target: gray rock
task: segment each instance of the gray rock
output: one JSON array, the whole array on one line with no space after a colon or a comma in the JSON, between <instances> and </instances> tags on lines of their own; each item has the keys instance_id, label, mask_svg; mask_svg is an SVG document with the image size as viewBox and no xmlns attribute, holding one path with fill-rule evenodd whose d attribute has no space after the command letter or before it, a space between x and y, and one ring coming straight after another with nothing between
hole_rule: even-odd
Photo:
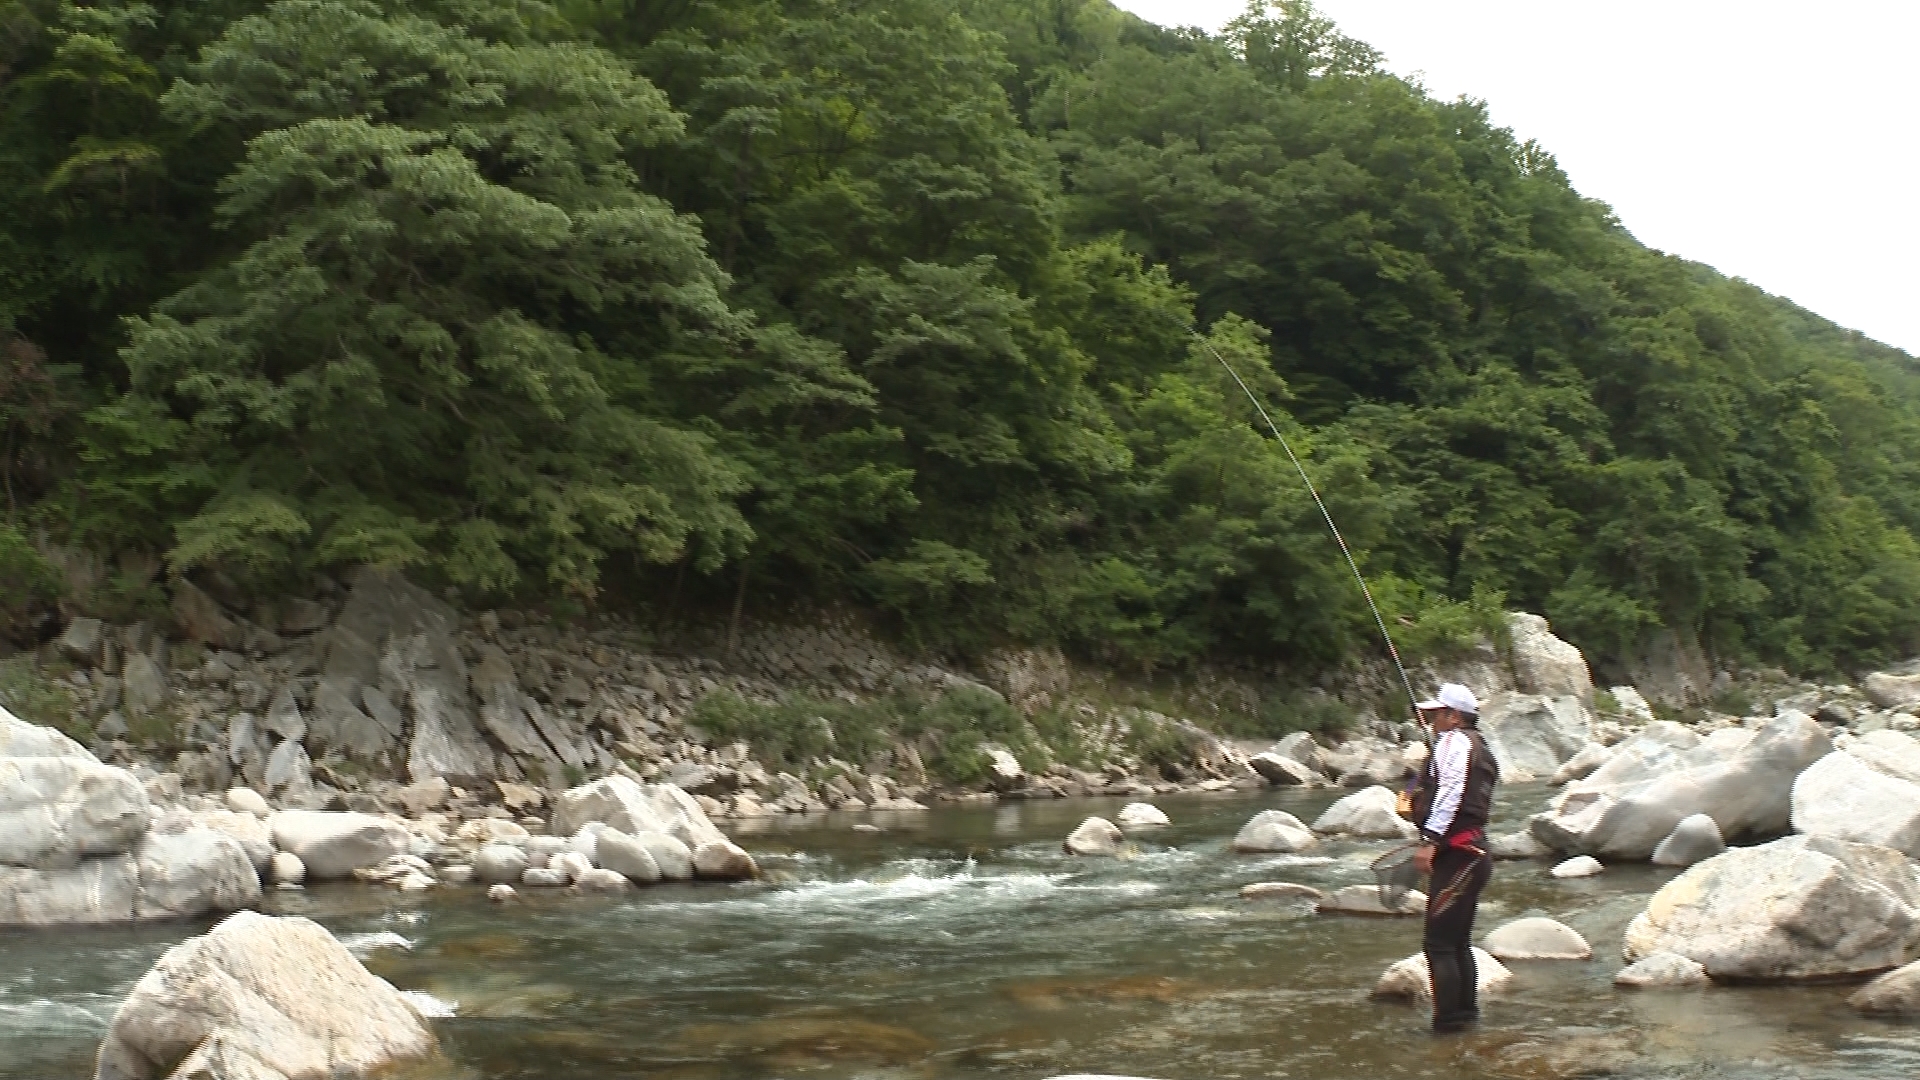
<instances>
[{"instance_id":1,"label":"gray rock","mask_svg":"<svg viewBox=\"0 0 1920 1080\"><path fill-rule=\"evenodd\" d=\"M1618 706L1621 714L1629 719L1642 724L1653 722L1656 718L1651 706L1638 689L1630 685L1622 685L1609 688L1609 693Z\"/></svg>"},{"instance_id":2,"label":"gray rock","mask_svg":"<svg viewBox=\"0 0 1920 1080\"><path fill-rule=\"evenodd\" d=\"M1268 752L1280 757L1292 760L1312 768L1321 749L1310 733L1304 732L1293 732L1282 738L1271 747Z\"/></svg>"},{"instance_id":3,"label":"gray rock","mask_svg":"<svg viewBox=\"0 0 1920 1080\"><path fill-rule=\"evenodd\" d=\"M1726 847L1717 824L1707 814L1696 814L1683 819L1675 828L1655 849L1651 856L1651 862L1656 865L1687 867L1721 853Z\"/></svg>"},{"instance_id":4,"label":"gray rock","mask_svg":"<svg viewBox=\"0 0 1920 1080\"><path fill-rule=\"evenodd\" d=\"M1556 769L1549 780L1553 785L1560 786L1586 778L1609 761L1613 753L1612 748L1596 743L1589 742Z\"/></svg>"},{"instance_id":5,"label":"gray rock","mask_svg":"<svg viewBox=\"0 0 1920 1080\"><path fill-rule=\"evenodd\" d=\"M168 702L168 689L165 675L154 661L142 653L130 653L122 665L122 701L125 712L132 717L144 717L158 713Z\"/></svg>"},{"instance_id":6,"label":"gray rock","mask_svg":"<svg viewBox=\"0 0 1920 1080\"><path fill-rule=\"evenodd\" d=\"M171 1073L175 1080L365 1076L383 1072L397 1062L429 1055L437 1044L419 1014L393 986L371 975L349 951L318 925L303 918L276 918L240 911L207 933L171 948L136 985L118 1009L98 1053L95 1080L156 1080Z\"/></svg>"},{"instance_id":7,"label":"gray rock","mask_svg":"<svg viewBox=\"0 0 1920 1080\"><path fill-rule=\"evenodd\" d=\"M408 689L407 698L414 721L407 762L408 776L417 782L436 779L475 787L495 773L494 755L480 737L466 709L464 694L457 700L444 697L442 686L415 684ZM411 676L418 680L425 673L416 671Z\"/></svg>"},{"instance_id":8,"label":"gray rock","mask_svg":"<svg viewBox=\"0 0 1920 1080\"><path fill-rule=\"evenodd\" d=\"M692 864L695 877L708 880L731 881L751 880L758 875L758 866L748 853L729 841L722 840L702 844L692 851Z\"/></svg>"},{"instance_id":9,"label":"gray rock","mask_svg":"<svg viewBox=\"0 0 1920 1080\"><path fill-rule=\"evenodd\" d=\"M1248 765L1272 786L1308 786L1326 782L1323 777L1304 764L1271 752L1263 752L1248 759Z\"/></svg>"},{"instance_id":10,"label":"gray rock","mask_svg":"<svg viewBox=\"0 0 1920 1080\"><path fill-rule=\"evenodd\" d=\"M362 813L298 810L276 812L267 820L277 847L297 855L306 866L309 879L328 880L350 877L354 870L374 867L391 857L407 854L410 839L404 827L390 821Z\"/></svg>"},{"instance_id":11,"label":"gray rock","mask_svg":"<svg viewBox=\"0 0 1920 1080\"><path fill-rule=\"evenodd\" d=\"M281 688L272 700L262 727L280 739L298 742L305 738L307 726L290 685Z\"/></svg>"},{"instance_id":12,"label":"gray rock","mask_svg":"<svg viewBox=\"0 0 1920 1080\"><path fill-rule=\"evenodd\" d=\"M1257 814L1246 823L1231 842L1232 850L1245 853L1282 853L1306 850L1317 846L1319 840L1297 817L1284 811L1270 809Z\"/></svg>"},{"instance_id":13,"label":"gray rock","mask_svg":"<svg viewBox=\"0 0 1920 1080\"><path fill-rule=\"evenodd\" d=\"M1585 960L1593 957L1593 949L1580 934L1562 923L1544 917L1528 917L1507 922L1487 935L1483 943L1487 952L1502 961L1535 960Z\"/></svg>"},{"instance_id":14,"label":"gray rock","mask_svg":"<svg viewBox=\"0 0 1920 1080\"><path fill-rule=\"evenodd\" d=\"M1631 963L1616 974L1614 981L1616 985L1634 988L1682 987L1704 984L1709 981L1706 971L1701 965L1686 957L1673 952L1656 952Z\"/></svg>"},{"instance_id":15,"label":"gray rock","mask_svg":"<svg viewBox=\"0 0 1920 1080\"><path fill-rule=\"evenodd\" d=\"M331 612L327 605L316 601L301 599L289 599L278 605L274 627L280 634L297 635L309 634L324 629L331 619Z\"/></svg>"},{"instance_id":16,"label":"gray rock","mask_svg":"<svg viewBox=\"0 0 1920 1080\"><path fill-rule=\"evenodd\" d=\"M1001 791L1013 790L1026 785L1027 775L1024 768L1010 752L1003 748L991 748L986 748L989 767L988 781L990 786Z\"/></svg>"},{"instance_id":17,"label":"gray rock","mask_svg":"<svg viewBox=\"0 0 1920 1080\"><path fill-rule=\"evenodd\" d=\"M0 864L50 870L74 868L83 857L128 853L149 825L151 814L146 790L130 772L101 764L89 757L0 757Z\"/></svg>"},{"instance_id":18,"label":"gray rock","mask_svg":"<svg viewBox=\"0 0 1920 1080\"><path fill-rule=\"evenodd\" d=\"M491 843L480 848L473 860L474 874L480 881L492 883L518 883L529 866L529 854L521 848L503 843Z\"/></svg>"},{"instance_id":19,"label":"gray rock","mask_svg":"<svg viewBox=\"0 0 1920 1080\"><path fill-rule=\"evenodd\" d=\"M1401 839L1412 839L1419 833L1413 824L1399 817L1395 811L1397 800L1396 793L1384 786L1375 786L1344 797L1333 804L1312 824L1313 831L1322 834L1342 833L1359 837Z\"/></svg>"},{"instance_id":20,"label":"gray rock","mask_svg":"<svg viewBox=\"0 0 1920 1080\"><path fill-rule=\"evenodd\" d=\"M245 849L234 838L213 829L192 827L179 832L149 832L136 851L139 883L134 916L143 919L199 917L211 912L229 912L259 903L262 894L258 874Z\"/></svg>"},{"instance_id":21,"label":"gray rock","mask_svg":"<svg viewBox=\"0 0 1920 1080\"><path fill-rule=\"evenodd\" d=\"M1500 693L1492 695L1483 705L1479 728L1500 766L1502 782L1519 782L1552 776L1591 741L1591 729L1586 707L1576 695L1548 696Z\"/></svg>"},{"instance_id":22,"label":"gray rock","mask_svg":"<svg viewBox=\"0 0 1920 1080\"><path fill-rule=\"evenodd\" d=\"M1689 868L1657 891L1625 933L1625 956L1629 962L1660 952L1674 952L1700 963L1715 980L1786 981L1854 976L1898 966L1920 943L1920 869L1904 855L1891 849L1825 837L1791 836L1752 848L1734 848Z\"/></svg>"},{"instance_id":23,"label":"gray rock","mask_svg":"<svg viewBox=\"0 0 1920 1080\"><path fill-rule=\"evenodd\" d=\"M1378 886L1370 884L1356 884L1347 886L1325 895L1316 905L1316 913L1334 915L1352 915L1376 917L1399 917L1420 916L1425 913L1427 896L1418 890L1408 890L1397 908L1388 908L1382 904Z\"/></svg>"},{"instance_id":24,"label":"gray rock","mask_svg":"<svg viewBox=\"0 0 1920 1080\"><path fill-rule=\"evenodd\" d=\"M434 776L400 788L392 793L392 800L405 810L409 816L417 818L426 813L441 809L446 806L451 794L452 787L444 777Z\"/></svg>"},{"instance_id":25,"label":"gray rock","mask_svg":"<svg viewBox=\"0 0 1920 1080\"><path fill-rule=\"evenodd\" d=\"M1790 713L1771 720L1755 733L1736 728L1716 733L1707 744L1683 751L1645 734L1620 746L1610 761L1585 780L1570 784L1555 797L1548 811L1531 818L1530 829L1543 844L1560 851L1585 853L1622 861L1645 860L1682 819L1701 813L1712 817L1727 837L1776 835L1786 830L1790 821L1793 778L1832 749L1825 731L1804 714Z\"/></svg>"},{"instance_id":26,"label":"gray rock","mask_svg":"<svg viewBox=\"0 0 1920 1080\"><path fill-rule=\"evenodd\" d=\"M311 789L311 762L303 745L297 741L289 740L279 744L267 758L262 780L267 790L278 796L296 798Z\"/></svg>"},{"instance_id":27,"label":"gray rock","mask_svg":"<svg viewBox=\"0 0 1920 1080\"><path fill-rule=\"evenodd\" d=\"M373 763L387 762L397 752L399 732L365 714L357 703L359 684L339 677L323 676L314 690L313 709L308 717L309 741L317 753L334 751L359 761Z\"/></svg>"},{"instance_id":28,"label":"gray rock","mask_svg":"<svg viewBox=\"0 0 1920 1080\"><path fill-rule=\"evenodd\" d=\"M103 658L103 624L99 619L80 617L72 620L55 643L61 654L71 662L83 668L93 667L99 664Z\"/></svg>"},{"instance_id":29,"label":"gray rock","mask_svg":"<svg viewBox=\"0 0 1920 1080\"><path fill-rule=\"evenodd\" d=\"M1087 817L1066 839L1063 846L1067 853L1078 856L1114 856L1119 854L1124 838L1120 829L1107 819L1099 817Z\"/></svg>"},{"instance_id":30,"label":"gray rock","mask_svg":"<svg viewBox=\"0 0 1920 1080\"><path fill-rule=\"evenodd\" d=\"M595 836L595 860L601 868L618 873L640 885L653 885L663 878L661 869L646 846L630 835L609 828ZM691 874L690 855L687 874Z\"/></svg>"},{"instance_id":31,"label":"gray rock","mask_svg":"<svg viewBox=\"0 0 1920 1080\"><path fill-rule=\"evenodd\" d=\"M1905 708L1920 702L1920 674L1895 674L1884 672L1876 672L1868 675L1863 682L1863 689L1870 700L1879 707L1890 710Z\"/></svg>"},{"instance_id":32,"label":"gray rock","mask_svg":"<svg viewBox=\"0 0 1920 1080\"><path fill-rule=\"evenodd\" d=\"M171 584L171 610L174 623L188 640L216 648L240 648L244 641L244 635L239 626L212 597L189 581L178 577Z\"/></svg>"},{"instance_id":33,"label":"gray rock","mask_svg":"<svg viewBox=\"0 0 1920 1080\"><path fill-rule=\"evenodd\" d=\"M1580 650L1554 635L1546 619L1538 615L1516 612L1508 615L1511 661L1517 688L1522 693L1552 697L1574 696L1584 705L1592 705L1594 689L1590 671Z\"/></svg>"},{"instance_id":34,"label":"gray rock","mask_svg":"<svg viewBox=\"0 0 1920 1080\"><path fill-rule=\"evenodd\" d=\"M270 750L269 743L252 713L240 711L229 720L226 736L226 758L235 770L249 785L259 788L266 788L265 776Z\"/></svg>"},{"instance_id":35,"label":"gray rock","mask_svg":"<svg viewBox=\"0 0 1920 1080\"><path fill-rule=\"evenodd\" d=\"M1920 1015L1920 960L1879 976L1848 998L1848 1004L1858 1011L1872 1015Z\"/></svg>"},{"instance_id":36,"label":"gray rock","mask_svg":"<svg viewBox=\"0 0 1920 1080\"><path fill-rule=\"evenodd\" d=\"M130 854L85 860L72 869L44 871L0 865L0 926L45 927L63 925L94 925L133 921L139 882L139 870L135 859Z\"/></svg>"}]
</instances>

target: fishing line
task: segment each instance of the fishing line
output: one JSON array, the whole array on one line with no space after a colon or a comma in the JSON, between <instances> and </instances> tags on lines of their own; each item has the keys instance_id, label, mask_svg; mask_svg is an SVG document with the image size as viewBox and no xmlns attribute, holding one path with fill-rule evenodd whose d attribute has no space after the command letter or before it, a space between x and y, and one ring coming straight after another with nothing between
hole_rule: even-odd
<instances>
[{"instance_id":1,"label":"fishing line","mask_svg":"<svg viewBox=\"0 0 1920 1080\"><path fill-rule=\"evenodd\" d=\"M1196 329L1188 331L1219 362L1246 395L1283 449L1312 497L1348 565L1373 616L1390 658L1400 677L1414 715L1418 717L1417 698L1393 640L1368 586L1343 536L1297 455L1258 399L1232 366Z\"/></svg>"}]
</instances>

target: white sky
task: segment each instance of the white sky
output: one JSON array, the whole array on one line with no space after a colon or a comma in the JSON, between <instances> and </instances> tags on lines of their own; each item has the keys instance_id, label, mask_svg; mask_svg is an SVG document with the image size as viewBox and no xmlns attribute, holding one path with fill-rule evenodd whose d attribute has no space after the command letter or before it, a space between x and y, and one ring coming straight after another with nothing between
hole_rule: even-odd
<instances>
[{"instance_id":1,"label":"white sky","mask_svg":"<svg viewBox=\"0 0 1920 1080\"><path fill-rule=\"evenodd\" d=\"M1382 51L1388 70L1416 78L1437 98L1471 97L1487 101L1493 121L1551 151L1580 193L1606 202L1643 244L1712 265L1865 334L1920 356L1920 62L1920 4L1909 0L1832 0L1819 4L1749 0L1318 0L1316 6L1346 33ZM1118 6L1164 25L1197 25L1213 31L1245 9L1244 0L1115 0Z\"/></svg>"}]
</instances>

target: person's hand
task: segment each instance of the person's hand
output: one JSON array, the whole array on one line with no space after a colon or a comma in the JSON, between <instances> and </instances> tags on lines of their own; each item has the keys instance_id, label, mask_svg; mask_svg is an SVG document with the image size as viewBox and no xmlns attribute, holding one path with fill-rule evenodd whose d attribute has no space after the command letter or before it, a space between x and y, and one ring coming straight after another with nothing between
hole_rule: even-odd
<instances>
[{"instance_id":1,"label":"person's hand","mask_svg":"<svg viewBox=\"0 0 1920 1080\"><path fill-rule=\"evenodd\" d=\"M1415 855L1415 864L1420 873L1424 875L1431 875L1436 849L1432 844L1422 844Z\"/></svg>"}]
</instances>

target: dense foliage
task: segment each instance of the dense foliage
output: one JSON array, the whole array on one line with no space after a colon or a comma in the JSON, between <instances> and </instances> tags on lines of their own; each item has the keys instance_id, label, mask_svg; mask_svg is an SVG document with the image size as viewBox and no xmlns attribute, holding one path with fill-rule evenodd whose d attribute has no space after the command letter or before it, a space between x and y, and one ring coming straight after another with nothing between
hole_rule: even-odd
<instances>
[{"instance_id":1,"label":"dense foliage","mask_svg":"<svg viewBox=\"0 0 1920 1080\"><path fill-rule=\"evenodd\" d=\"M1722 652L1812 668L1862 662L1920 645L1920 372L1913 360L1705 268L1646 249L1568 182L1545 150L1492 126L1479 103L1433 101L1302 3L1257 3L1219 38L1153 28L1096 0L402 0L221 0L200 5L0 1L0 423L7 551L35 529L138 565L275 586L349 563L402 565L471 595L763 609L773 602L858 603L929 646L1045 641L1146 670L1222 655L1314 666L1370 649L1371 622L1297 475L1213 353L1228 359L1266 403L1325 492L1395 625L1416 651L1458 639L1502 603L1542 610L1592 653L1619 657L1665 626Z\"/></svg>"}]
</instances>

